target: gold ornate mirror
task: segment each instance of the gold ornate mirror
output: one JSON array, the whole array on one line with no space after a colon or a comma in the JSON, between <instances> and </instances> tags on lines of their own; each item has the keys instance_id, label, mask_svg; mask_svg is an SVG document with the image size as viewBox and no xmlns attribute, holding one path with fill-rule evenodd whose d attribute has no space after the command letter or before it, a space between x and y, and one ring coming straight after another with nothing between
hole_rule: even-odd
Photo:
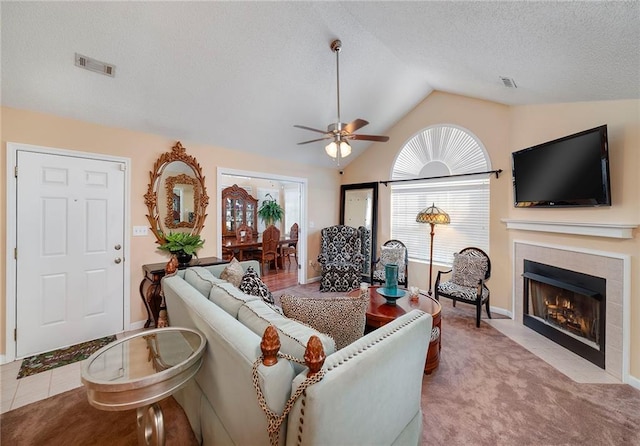
<instances>
[{"instance_id":1,"label":"gold ornate mirror","mask_svg":"<svg viewBox=\"0 0 640 446\"><path fill-rule=\"evenodd\" d=\"M148 212L147 217L158 244L164 243L164 234L170 231L177 232L188 232L192 234L199 234L203 228L209 199L207 195L201 168L195 158L186 154L186 150L178 141L170 152L164 153L159 157L150 173L150 181L147 192L144 197Z\"/></svg>"}]
</instances>

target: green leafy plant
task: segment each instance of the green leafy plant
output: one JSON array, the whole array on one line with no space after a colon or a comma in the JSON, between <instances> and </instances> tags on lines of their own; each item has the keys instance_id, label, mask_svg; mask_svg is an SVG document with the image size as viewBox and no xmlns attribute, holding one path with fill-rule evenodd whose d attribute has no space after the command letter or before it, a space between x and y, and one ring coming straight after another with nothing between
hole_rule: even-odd
<instances>
[{"instance_id":1,"label":"green leafy plant","mask_svg":"<svg viewBox=\"0 0 640 446\"><path fill-rule=\"evenodd\" d=\"M164 234L164 243L161 244L158 249L172 253L172 254L182 252L189 255L194 255L197 257L196 251L203 247L204 241L197 233L193 235L185 232L169 232L168 234Z\"/></svg>"},{"instance_id":2,"label":"green leafy plant","mask_svg":"<svg viewBox=\"0 0 640 446\"><path fill-rule=\"evenodd\" d=\"M258 215L261 219L267 226L275 223L279 221L283 218L284 214L284 210L283 209L270 194L266 194L266 197L262 203L258 211Z\"/></svg>"}]
</instances>

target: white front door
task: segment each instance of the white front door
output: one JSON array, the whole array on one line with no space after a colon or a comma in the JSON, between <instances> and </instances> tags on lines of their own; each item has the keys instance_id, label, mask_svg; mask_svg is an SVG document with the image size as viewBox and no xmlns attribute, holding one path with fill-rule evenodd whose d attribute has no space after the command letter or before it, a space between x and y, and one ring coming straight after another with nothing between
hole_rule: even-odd
<instances>
[{"instance_id":1,"label":"white front door","mask_svg":"<svg viewBox=\"0 0 640 446\"><path fill-rule=\"evenodd\" d=\"M118 162L52 154L18 151L16 155L18 172L16 184L17 204L16 227L17 236L16 285L16 353L19 358L90 340L122 331L124 323L124 201L125 179L124 165Z\"/></svg>"}]
</instances>

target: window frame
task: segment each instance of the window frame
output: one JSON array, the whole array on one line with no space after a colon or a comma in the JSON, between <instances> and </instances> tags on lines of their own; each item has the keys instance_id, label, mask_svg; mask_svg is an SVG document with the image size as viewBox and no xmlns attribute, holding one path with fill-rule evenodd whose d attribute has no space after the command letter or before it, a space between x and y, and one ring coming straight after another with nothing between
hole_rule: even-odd
<instances>
[{"instance_id":1,"label":"window frame","mask_svg":"<svg viewBox=\"0 0 640 446\"><path fill-rule=\"evenodd\" d=\"M421 210L434 204L449 214L452 222L448 225L435 225L434 232L433 263L451 266L454 252L473 245L489 253L490 189L490 173L483 176L424 178L420 176L431 162L447 166L451 175L455 175L489 171L491 167L488 155L480 140L470 131L459 126L448 124L438 124L424 128L407 140L398 153L392 167L392 180L406 180L415 177L415 181L391 184L390 199L390 224L391 238L400 240L407 245L410 261L429 262L431 225L416 222L415 218ZM466 165L460 151L469 161Z\"/></svg>"}]
</instances>

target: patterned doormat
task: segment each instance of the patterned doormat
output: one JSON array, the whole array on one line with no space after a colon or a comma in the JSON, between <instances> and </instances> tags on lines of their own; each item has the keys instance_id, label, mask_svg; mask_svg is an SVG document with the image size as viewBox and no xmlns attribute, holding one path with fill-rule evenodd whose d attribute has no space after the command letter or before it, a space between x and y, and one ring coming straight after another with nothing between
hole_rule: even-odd
<instances>
[{"instance_id":1,"label":"patterned doormat","mask_svg":"<svg viewBox=\"0 0 640 446\"><path fill-rule=\"evenodd\" d=\"M35 374L86 359L94 352L106 345L116 340L116 336L112 335L91 341L81 343L68 347L59 349L25 358L22 363L18 374L17 379Z\"/></svg>"}]
</instances>

